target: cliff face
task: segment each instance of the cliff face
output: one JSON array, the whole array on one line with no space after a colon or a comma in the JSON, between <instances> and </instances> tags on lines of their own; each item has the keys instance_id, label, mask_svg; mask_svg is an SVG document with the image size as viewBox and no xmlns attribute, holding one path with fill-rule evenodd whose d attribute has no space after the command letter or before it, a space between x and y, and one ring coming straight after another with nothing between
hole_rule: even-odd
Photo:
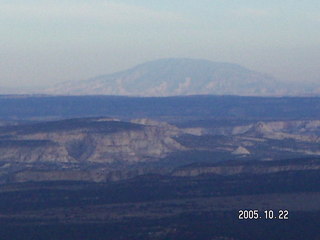
<instances>
[{"instance_id":1,"label":"cliff face","mask_svg":"<svg viewBox=\"0 0 320 240\"><path fill-rule=\"evenodd\" d=\"M51 181L80 181L99 182L116 181L128 179L136 176L145 174L150 173L150 169L146 169L142 168L138 169L132 169L128 168L124 169L114 169L106 167L102 167L88 170L82 169L62 169L36 170L28 169L21 171L15 173L10 176L10 182L26 182L30 181L34 182Z\"/></svg>"},{"instance_id":2,"label":"cliff face","mask_svg":"<svg viewBox=\"0 0 320 240\"><path fill-rule=\"evenodd\" d=\"M90 119L75 119L56 121L27 125L8 126L0 128L0 183L34 181L90 181L99 182L120 180L150 172L150 169L132 167L136 164L153 162L165 157L172 152L181 151L186 149L173 138L181 133L178 128L165 123L160 123L144 119L138 119L131 122L122 122L115 119L94 118Z\"/></svg>"},{"instance_id":3,"label":"cliff face","mask_svg":"<svg viewBox=\"0 0 320 240\"><path fill-rule=\"evenodd\" d=\"M294 139L304 141L319 141L318 137L320 133L320 120L301 120L297 121L278 121L262 122L262 121L251 124L245 125L225 127L217 127L205 129L201 130L206 134L221 135L236 135L262 138L283 140L281 139Z\"/></svg>"},{"instance_id":4,"label":"cliff face","mask_svg":"<svg viewBox=\"0 0 320 240\"><path fill-rule=\"evenodd\" d=\"M193 177L203 175L222 175L226 176L246 174L268 174L282 172L297 171L320 170L320 160L304 160L300 161L284 161L276 162L278 161L270 162L236 163L227 165L225 164L217 164L213 166L190 166L182 168L175 170L172 174L173 176L184 177Z\"/></svg>"},{"instance_id":5,"label":"cliff face","mask_svg":"<svg viewBox=\"0 0 320 240\"><path fill-rule=\"evenodd\" d=\"M97 119L91 119L84 122L76 122L69 128L53 130L48 125L46 129L41 125L33 125L31 131L29 126L16 127L2 132L0 144L0 161L31 163L38 162L83 163L109 163L122 161L123 162L142 162L147 160L160 158L173 151L185 149L171 137L178 134L174 127L152 125L132 123L123 123L119 121L113 121Z\"/></svg>"},{"instance_id":6,"label":"cliff face","mask_svg":"<svg viewBox=\"0 0 320 240\"><path fill-rule=\"evenodd\" d=\"M15 140L8 143L0 143L0 161L9 162L16 162L30 163L42 161L51 162L55 162L57 161L66 163L67 162L71 162L75 160L68 155L67 150L62 146L54 142L29 140L30 141L19 140Z\"/></svg>"},{"instance_id":7,"label":"cliff face","mask_svg":"<svg viewBox=\"0 0 320 240\"><path fill-rule=\"evenodd\" d=\"M197 162L222 162L230 160L264 160L291 159L299 157L319 155L318 137L320 126L320 121L258 122L245 126L231 126L228 135L209 135L204 133L210 128L205 129L201 132L190 129L181 129L163 122L158 122L147 119L136 119L129 122L123 122L116 119L100 118L85 118L46 122L31 124L6 126L0 127L0 183L11 182L40 181L59 181L64 180L101 182L118 180L130 178L138 175L154 173L159 174L170 174L174 168ZM320 163L293 164L284 165L248 164L201 166L178 169L173 172L173 176L196 176L206 174L230 175L245 174L264 174L287 171L320 170Z\"/></svg>"}]
</instances>

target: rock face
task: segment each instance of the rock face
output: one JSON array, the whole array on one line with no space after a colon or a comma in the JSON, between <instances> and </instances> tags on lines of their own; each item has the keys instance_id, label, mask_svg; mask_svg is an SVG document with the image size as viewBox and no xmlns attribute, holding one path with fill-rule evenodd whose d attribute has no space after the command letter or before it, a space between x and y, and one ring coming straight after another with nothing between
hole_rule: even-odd
<instances>
[{"instance_id":1,"label":"rock face","mask_svg":"<svg viewBox=\"0 0 320 240\"><path fill-rule=\"evenodd\" d=\"M300 159L300 161L292 161L276 162L278 161L270 162L260 162L242 163L237 162L226 164L218 164L211 166L190 166L178 169L172 173L173 176L186 177L191 177L210 174L213 175L224 175L226 176L244 174L268 174L282 172L295 171L320 170L320 160L312 160Z\"/></svg>"},{"instance_id":2,"label":"rock face","mask_svg":"<svg viewBox=\"0 0 320 240\"><path fill-rule=\"evenodd\" d=\"M141 162L160 158L173 151L185 149L179 144L172 137L178 134L177 130L169 125L158 126L154 122L151 126L142 121L143 124L129 123L99 119L82 119L80 120L67 120L42 124L12 127L1 133L0 150L0 161L31 163L37 162L86 163ZM65 127L59 127L60 125Z\"/></svg>"},{"instance_id":3,"label":"rock face","mask_svg":"<svg viewBox=\"0 0 320 240\"><path fill-rule=\"evenodd\" d=\"M170 174L174 169L190 163L235 161L274 162L279 159L293 159L299 157L316 157L320 155L319 146L320 121L297 121L255 122L245 125L231 125L228 129L216 127L209 135L211 128L179 128L164 122L159 122L148 119L135 119L128 122L107 118L83 118L27 124L0 126L0 183L34 181L90 181L99 182L121 180L144 174ZM270 173L282 171L317 170L320 165L316 164L293 164L277 166L260 163L256 165L227 164L179 169L173 174L176 176L195 176L203 174L219 174L226 175L256 173Z\"/></svg>"},{"instance_id":4,"label":"rock face","mask_svg":"<svg viewBox=\"0 0 320 240\"><path fill-rule=\"evenodd\" d=\"M162 59L145 63L124 71L112 74L100 76L88 80L73 82L62 83L44 92L51 94L69 94L73 95L98 94L137 96L164 96L205 94L230 95L245 95L249 96L258 95L292 95L298 93L304 93L303 88L283 83L270 76L253 71L239 65L230 63L224 63L198 59Z\"/></svg>"},{"instance_id":5,"label":"rock face","mask_svg":"<svg viewBox=\"0 0 320 240\"><path fill-rule=\"evenodd\" d=\"M123 122L116 119L100 118L88 118L86 119L73 119L40 123L28 125L7 126L0 128L0 183L13 182L38 181L90 181L99 182L120 180L143 174L147 171L143 168L135 168L136 165L153 162L165 157L172 152L182 151L186 149L173 138L181 133L178 128L165 123L160 123L145 119L137 119L131 122Z\"/></svg>"},{"instance_id":6,"label":"rock face","mask_svg":"<svg viewBox=\"0 0 320 240\"><path fill-rule=\"evenodd\" d=\"M202 129L202 132L205 134L233 136L244 136L257 138L276 139L280 140L285 139L293 139L305 141L309 141L314 142L319 141L320 127L320 120L302 120L294 121L274 121L262 122L262 121L246 125L239 126L221 127Z\"/></svg>"}]
</instances>

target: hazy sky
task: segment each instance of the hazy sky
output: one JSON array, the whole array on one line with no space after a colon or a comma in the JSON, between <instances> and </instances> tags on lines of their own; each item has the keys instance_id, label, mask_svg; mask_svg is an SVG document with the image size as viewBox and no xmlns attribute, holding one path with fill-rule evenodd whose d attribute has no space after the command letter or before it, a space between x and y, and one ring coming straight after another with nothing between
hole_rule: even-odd
<instances>
[{"instance_id":1,"label":"hazy sky","mask_svg":"<svg viewBox=\"0 0 320 240\"><path fill-rule=\"evenodd\" d=\"M211 60L237 63L254 70L270 74L287 81L320 81L320 0L270 0L266 1L252 0L89 0L0 0L0 87L35 86L39 85L43 86L70 80L79 80L124 69L145 61L169 57L205 58Z\"/></svg>"}]
</instances>

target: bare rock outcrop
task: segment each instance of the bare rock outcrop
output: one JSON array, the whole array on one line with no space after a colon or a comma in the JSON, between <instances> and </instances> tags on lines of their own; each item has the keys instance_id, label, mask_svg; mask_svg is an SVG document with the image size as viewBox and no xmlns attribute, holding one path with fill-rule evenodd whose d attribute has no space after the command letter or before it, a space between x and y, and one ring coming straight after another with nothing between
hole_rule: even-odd
<instances>
[{"instance_id":1,"label":"bare rock outcrop","mask_svg":"<svg viewBox=\"0 0 320 240\"><path fill-rule=\"evenodd\" d=\"M175 170L172 174L173 176L184 177L193 177L197 176L210 174L217 175L222 175L226 176L244 174L268 174L281 172L294 171L319 170L320 170L320 160L303 160L294 162L293 161L283 162L279 162L275 161L271 162L259 162L243 163L239 162L228 164L218 164L211 166L189 166L185 167Z\"/></svg>"},{"instance_id":2,"label":"bare rock outcrop","mask_svg":"<svg viewBox=\"0 0 320 240\"><path fill-rule=\"evenodd\" d=\"M76 162L81 163L85 162L100 163L125 162L141 162L160 158L173 151L185 149L184 147L174 140L173 136L179 134L178 128L165 124L146 124L147 121L132 123L127 123L116 120L86 119L62 123L63 128L59 127L60 123L52 122L47 125L41 124L30 126L21 126L13 128L9 131L0 133L4 139L0 141L0 161L27 162Z\"/></svg>"}]
</instances>

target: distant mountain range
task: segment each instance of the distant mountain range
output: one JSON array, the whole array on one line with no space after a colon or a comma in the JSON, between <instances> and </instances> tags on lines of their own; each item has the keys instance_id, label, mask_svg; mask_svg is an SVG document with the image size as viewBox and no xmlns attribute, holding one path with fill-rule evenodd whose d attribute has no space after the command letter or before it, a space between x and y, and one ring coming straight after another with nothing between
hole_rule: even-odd
<instances>
[{"instance_id":1,"label":"distant mountain range","mask_svg":"<svg viewBox=\"0 0 320 240\"><path fill-rule=\"evenodd\" d=\"M271 76L253 71L239 65L230 63L213 62L208 60L179 58L173 58L169 59L162 59L141 64L127 70L115 73L100 76L86 80L61 83L44 91L49 94L78 95L117 95L140 96L165 96L206 94L227 95L260 96L308 95L316 94L315 86L287 83L278 80Z\"/></svg>"}]
</instances>

